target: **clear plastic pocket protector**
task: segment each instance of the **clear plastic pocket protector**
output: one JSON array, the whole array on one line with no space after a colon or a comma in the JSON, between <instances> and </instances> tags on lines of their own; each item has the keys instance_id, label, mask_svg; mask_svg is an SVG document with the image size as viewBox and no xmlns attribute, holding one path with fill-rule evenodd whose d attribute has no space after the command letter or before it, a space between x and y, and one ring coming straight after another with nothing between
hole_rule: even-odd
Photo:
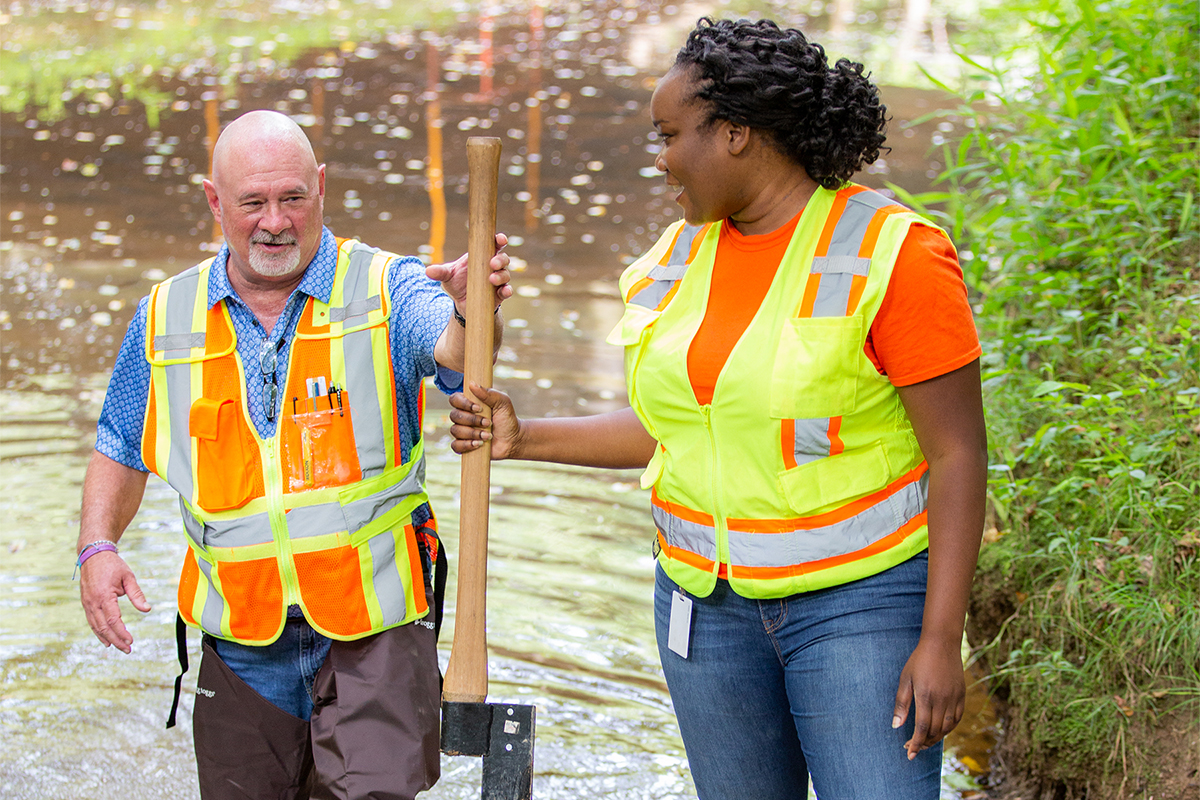
<instances>
[{"instance_id":1,"label":"clear plastic pocket protector","mask_svg":"<svg viewBox=\"0 0 1200 800\"><path fill-rule=\"evenodd\" d=\"M354 442L349 401L343 392L341 406L294 413L284 420L286 426L283 437L283 456L286 488L287 492L300 492L324 487L341 486L357 481L362 477Z\"/></svg>"}]
</instances>

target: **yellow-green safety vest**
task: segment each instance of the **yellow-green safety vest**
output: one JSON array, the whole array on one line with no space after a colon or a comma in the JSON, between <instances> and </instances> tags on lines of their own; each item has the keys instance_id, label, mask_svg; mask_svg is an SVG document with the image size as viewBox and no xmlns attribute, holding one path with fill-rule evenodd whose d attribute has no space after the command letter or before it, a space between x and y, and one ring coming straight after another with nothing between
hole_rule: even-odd
<instances>
[{"instance_id":1,"label":"yellow-green safety vest","mask_svg":"<svg viewBox=\"0 0 1200 800\"><path fill-rule=\"evenodd\" d=\"M673 223L650 251L629 267L619 282L627 308L608 340L624 347L628 397L641 422L660 445L642 477L643 487L652 487L652 513L658 531L659 561L671 579L696 596L708 596L724 563L732 590L748 598L776 598L848 582L892 567L926 548L927 466L895 387L873 365L862 348L884 297L897 256L911 224L930 222L875 192L853 183L837 192L819 188L804 210L765 298L719 374L710 404L698 405L687 372L688 348L705 315L721 222L700 226Z\"/></svg>"}]
</instances>

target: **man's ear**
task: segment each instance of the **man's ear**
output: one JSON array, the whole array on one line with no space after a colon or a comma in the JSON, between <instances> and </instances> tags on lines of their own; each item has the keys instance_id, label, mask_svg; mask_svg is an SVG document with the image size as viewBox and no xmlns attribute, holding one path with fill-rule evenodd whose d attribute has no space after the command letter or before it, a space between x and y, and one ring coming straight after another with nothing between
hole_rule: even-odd
<instances>
[{"instance_id":1,"label":"man's ear","mask_svg":"<svg viewBox=\"0 0 1200 800\"><path fill-rule=\"evenodd\" d=\"M215 186L212 181L207 179L203 181L203 186L210 210L219 225L221 222L221 214L220 203Z\"/></svg>"}]
</instances>

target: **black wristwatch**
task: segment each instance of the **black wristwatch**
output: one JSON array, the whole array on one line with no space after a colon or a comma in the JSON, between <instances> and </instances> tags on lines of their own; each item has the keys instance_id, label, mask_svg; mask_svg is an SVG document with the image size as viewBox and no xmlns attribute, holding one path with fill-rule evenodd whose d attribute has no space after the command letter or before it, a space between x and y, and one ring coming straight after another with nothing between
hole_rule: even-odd
<instances>
[{"instance_id":1,"label":"black wristwatch","mask_svg":"<svg viewBox=\"0 0 1200 800\"><path fill-rule=\"evenodd\" d=\"M452 304L452 311L454 319L465 329L466 325L466 319L458 310L457 304ZM500 306L496 306L494 309L494 315L499 312Z\"/></svg>"}]
</instances>

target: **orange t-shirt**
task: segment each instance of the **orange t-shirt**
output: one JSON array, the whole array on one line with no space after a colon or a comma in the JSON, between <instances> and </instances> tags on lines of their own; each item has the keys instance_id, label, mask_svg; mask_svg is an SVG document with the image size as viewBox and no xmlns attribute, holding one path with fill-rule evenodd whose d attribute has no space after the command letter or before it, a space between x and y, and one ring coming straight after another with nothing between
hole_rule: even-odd
<instances>
[{"instance_id":1,"label":"orange t-shirt","mask_svg":"<svg viewBox=\"0 0 1200 800\"><path fill-rule=\"evenodd\" d=\"M899 251L889 286L866 339L864 352L879 372L897 386L907 386L948 373L974 360L981 352L961 268L951 243L940 231L920 224L911 227ZM688 350L688 373L698 403L710 404L717 379L732 349L749 324L765 297L799 219L799 214L783 227L762 236L744 236L727 223L721 227L705 316Z\"/></svg>"}]
</instances>

